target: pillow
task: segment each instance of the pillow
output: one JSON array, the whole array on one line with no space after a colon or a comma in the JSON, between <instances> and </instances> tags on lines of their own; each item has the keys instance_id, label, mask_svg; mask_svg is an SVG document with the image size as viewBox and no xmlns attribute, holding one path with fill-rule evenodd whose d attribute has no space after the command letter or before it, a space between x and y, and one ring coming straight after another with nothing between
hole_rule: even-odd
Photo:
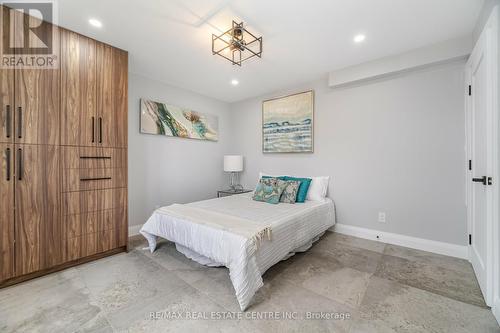
<instances>
[{"instance_id":1,"label":"pillow","mask_svg":"<svg viewBox=\"0 0 500 333\"><path fill-rule=\"evenodd\" d=\"M282 175L278 176L266 174L262 172L259 172L259 181L262 178L274 178L285 177Z\"/></svg>"},{"instance_id":2,"label":"pillow","mask_svg":"<svg viewBox=\"0 0 500 333\"><path fill-rule=\"evenodd\" d=\"M325 200L328 188L329 180L330 176L325 176L323 177L312 177L312 179L307 196L307 200L316 201L323 201Z\"/></svg>"},{"instance_id":3,"label":"pillow","mask_svg":"<svg viewBox=\"0 0 500 333\"><path fill-rule=\"evenodd\" d=\"M265 174L261 172L259 172L259 180L258 178L259 182L261 179L276 178L284 178L284 176L273 176ZM255 190L254 191L255 193Z\"/></svg>"},{"instance_id":4,"label":"pillow","mask_svg":"<svg viewBox=\"0 0 500 333\"><path fill-rule=\"evenodd\" d=\"M310 177L311 181L307 193L305 200L318 201L324 201L326 197L328 189L329 181L330 176L323 176L321 177ZM259 176L261 178L266 177L278 177L287 180L287 176L271 176L260 171ZM298 200L296 202L304 202ZM289 178L295 178L293 177L288 177ZM299 187L299 192L301 190Z\"/></svg>"},{"instance_id":5,"label":"pillow","mask_svg":"<svg viewBox=\"0 0 500 333\"><path fill-rule=\"evenodd\" d=\"M285 176L273 176L263 175L258 179L276 179L285 180Z\"/></svg>"},{"instance_id":6,"label":"pillow","mask_svg":"<svg viewBox=\"0 0 500 333\"><path fill-rule=\"evenodd\" d=\"M278 204L281 196L287 184L285 181L275 178L268 178L266 179L261 179L258 184L256 188L253 196L253 200L258 201L262 201L268 203L274 204Z\"/></svg>"},{"instance_id":7,"label":"pillow","mask_svg":"<svg viewBox=\"0 0 500 333\"><path fill-rule=\"evenodd\" d=\"M286 177L285 175L284 180L289 181L299 181L300 185L297 194L296 202L301 203L305 202L311 182L311 178L299 178L287 176Z\"/></svg>"},{"instance_id":8,"label":"pillow","mask_svg":"<svg viewBox=\"0 0 500 333\"><path fill-rule=\"evenodd\" d=\"M298 192L301 182L299 181L288 180L290 181L286 181L287 185L284 190L280 198L280 202L294 204L296 201Z\"/></svg>"},{"instance_id":9,"label":"pillow","mask_svg":"<svg viewBox=\"0 0 500 333\"><path fill-rule=\"evenodd\" d=\"M277 178L279 179L288 181L289 180L298 181L301 183L297 194L296 202L301 203L305 202L311 182L312 179L308 178L300 178L288 176L273 176L265 174L261 172L259 174L259 179L272 178Z\"/></svg>"},{"instance_id":10,"label":"pillow","mask_svg":"<svg viewBox=\"0 0 500 333\"><path fill-rule=\"evenodd\" d=\"M287 185L284 190L280 198L280 202L292 203L294 203L296 202L296 196L297 192L295 190L295 197L294 199L293 197L293 202L291 202L292 200L290 197L290 194L287 194L287 197L284 197L285 193L286 191L287 193L288 185L289 185L287 181ZM261 172L260 177L260 179L279 179L285 181L285 176L271 176L263 175ZM293 191L293 184L291 189L290 187L290 191Z\"/></svg>"},{"instance_id":11,"label":"pillow","mask_svg":"<svg viewBox=\"0 0 500 333\"><path fill-rule=\"evenodd\" d=\"M268 179L272 178L279 179L287 181L297 181L300 183L296 198L294 202L302 203L305 202L308 191L311 181L311 179L307 178L299 178L287 176L269 176L262 173L260 173L261 180L262 179ZM283 202L282 200L279 201Z\"/></svg>"}]
</instances>

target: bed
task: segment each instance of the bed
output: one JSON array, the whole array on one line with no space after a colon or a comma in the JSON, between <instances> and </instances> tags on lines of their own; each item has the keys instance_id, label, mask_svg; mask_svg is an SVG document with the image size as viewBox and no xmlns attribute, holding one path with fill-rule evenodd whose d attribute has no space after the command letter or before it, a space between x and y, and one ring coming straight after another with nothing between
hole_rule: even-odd
<instances>
[{"instance_id":1,"label":"bed","mask_svg":"<svg viewBox=\"0 0 500 333\"><path fill-rule=\"evenodd\" d=\"M139 231L147 239L151 253L156 249L157 236L174 242L178 251L193 260L207 266L225 266L229 268L230 276L241 310L244 311L250 304L255 293L263 284L262 276L267 269L282 260L287 259L295 253L306 251L324 232L335 224L334 204L328 197L323 201L309 201L293 204L280 203L275 205L252 200L252 193L236 195L191 203L183 206L191 207L198 212L204 212L229 219L233 218L269 226L273 230L270 239L264 237L255 249L251 249L247 238L223 228L214 228L209 225L194 223L187 218L169 213L164 207L157 209Z\"/></svg>"}]
</instances>

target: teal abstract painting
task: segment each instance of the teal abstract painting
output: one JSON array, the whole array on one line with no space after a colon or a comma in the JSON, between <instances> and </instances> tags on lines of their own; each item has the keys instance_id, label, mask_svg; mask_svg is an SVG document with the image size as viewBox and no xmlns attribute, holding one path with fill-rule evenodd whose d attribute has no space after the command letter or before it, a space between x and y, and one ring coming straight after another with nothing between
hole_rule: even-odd
<instances>
[{"instance_id":1,"label":"teal abstract painting","mask_svg":"<svg viewBox=\"0 0 500 333\"><path fill-rule=\"evenodd\" d=\"M218 116L201 113L184 108L168 104L144 99L140 100L141 125L140 123L141 133L162 135L203 140L218 141Z\"/></svg>"}]
</instances>

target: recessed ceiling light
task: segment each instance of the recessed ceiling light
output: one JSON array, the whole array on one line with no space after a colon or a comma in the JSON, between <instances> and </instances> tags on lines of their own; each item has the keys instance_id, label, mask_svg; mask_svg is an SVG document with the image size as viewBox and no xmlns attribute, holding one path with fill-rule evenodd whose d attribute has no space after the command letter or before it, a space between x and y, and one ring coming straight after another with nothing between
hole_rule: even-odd
<instances>
[{"instance_id":1,"label":"recessed ceiling light","mask_svg":"<svg viewBox=\"0 0 500 333\"><path fill-rule=\"evenodd\" d=\"M359 34L355 36L353 40L354 40L355 43L360 43L364 41L366 37L364 34Z\"/></svg>"},{"instance_id":2,"label":"recessed ceiling light","mask_svg":"<svg viewBox=\"0 0 500 333\"><path fill-rule=\"evenodd\" d=\"M102 25L101 21L100 21L96 19L92 18L88 20L89 24L95 27L100 28L102 27Z\"/></svg>"},{"instance_id":3,"label":"recessed ceiling light","mask_svg":"<svg viewBox=\"0 0 500 333\"><path fill-rule=\"evenodd\" d=\"M235 86L239 84L239 81L235 79L233 79L232 81L231 79L231 83L234 87Z\"/></svg>"}]
</instances>

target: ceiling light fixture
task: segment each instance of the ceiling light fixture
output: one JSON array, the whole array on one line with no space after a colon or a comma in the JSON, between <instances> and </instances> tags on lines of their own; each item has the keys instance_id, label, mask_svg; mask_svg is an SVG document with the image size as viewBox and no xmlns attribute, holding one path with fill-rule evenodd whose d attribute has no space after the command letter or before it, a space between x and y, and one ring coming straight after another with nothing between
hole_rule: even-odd
<instances>
[{"instance_id":1,"label":"ceiling light fixture","mask_svg":"<svg viewBox=\"0 0 500 333\"><path fill-rule=\"evenodd\" d=\"M366 37L364 34L359 34L355 36L353 40L354 40L355 43L360 43L364 41Z\"/></svg>"},{"instance_id":2,"label":"ceiling light fixture","mask_svg":"<svg viewBox=\"0 0 500 333\"><path fill-rule=\"evenodd\" d=\"M235 86L239 84L239 81L235 79L233 79L232 81L231 79L231 83L234 87Z\"/></svg>"},{"instance_id":3,"label":"ceiling light fixture","mask_svg":"<svg viewBox=\"0 0 500 333\"><path fill-rule=\"evenodd\" d=\"M100 21L96 19L92 18L88 20L89 24L95 27L100 28L102 27L102 25L101 21Z\"/></svg>"},{"instance_id":4,"label":"ceiling light fixture","mask_svg":"<svg viewBox=\"0 0 500 333\"><path fill-rule=\"evenodd\" d=\"M237 65L241 66L242 62L256 56L261 58L262 52L262 37L257 37L244 28L243 22L238 23L233 20L232 23L232 28L218 36L212 33L212 51L213 55L218 55L230 61L233 65ZM226 51L229 51L229 55L225 55Z\"/></svg>"}]
</instances>

